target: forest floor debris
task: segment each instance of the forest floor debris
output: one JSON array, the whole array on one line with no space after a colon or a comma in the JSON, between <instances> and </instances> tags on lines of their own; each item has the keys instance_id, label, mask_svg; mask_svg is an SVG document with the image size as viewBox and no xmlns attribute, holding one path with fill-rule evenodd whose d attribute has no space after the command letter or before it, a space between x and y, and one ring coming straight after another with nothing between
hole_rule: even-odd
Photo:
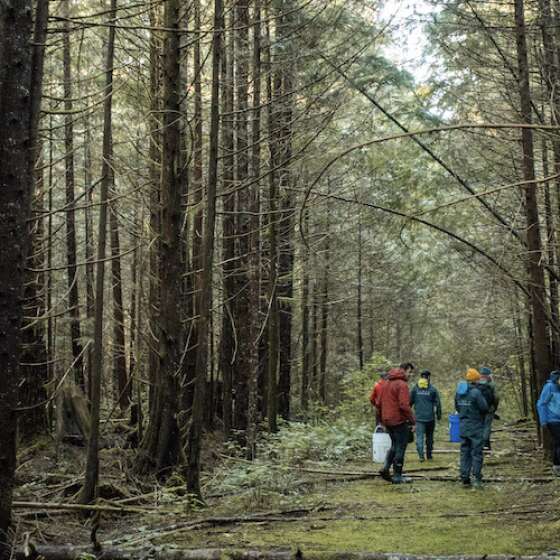
<instances>
[{"instance_id":1,"label":"forest floor debris","mask_svg":"<svg viewBox=\"0 0 560 560\"><path fill-rule=\"evenodd\" d=\"M464 489L458 482L458 457L453 453L458 447L446 442L442 429L438 435L438 449L452 453L438 453L430 463L419 463L413 444L408 450L405 470L414 478L414 484L394 486L380 480L377 474L379 466L370 462L366 446L350 460L270 460L246 465L248 480L234 485L241 472L234 472L235 465L244 466L244 461L225 457L220 468L231 469L231 494L207 498L207 508L188 500L180 481L172 477L165 487L154 482L148 492L148 482L129 477L125 461L115 461L115 453L108 449L102 452L104 482L124 491L110 499L99 500L96 508L100 525L98 536L103 546L128 550L148 547L180 549L240 549L276 552L279 548L325 554L335 551L388 553L398 551L413 555L534 555L556 551L560 524L560 481L552 477L532 438L525 435L512 439L507 431L497 429L495 448L486 458L484 474L487 482L483 490ZM30 531L36 544L88 546L91 522L65 492L81 476L82 463L67 459L75 457L72 449L65 449L66 458L54 464L57 468L49 475L34 473L34 466L40 468L52 462L51 450L47 444L35 448L33 457L28 453L18 475L23 482L17 490L16 515L21 534ZM223 489L223 474L209 473L206 479L206 493L211 496L214 485ZM275 478L272 484L267 484L267 476Z\"/></svg>"}]
</instances>

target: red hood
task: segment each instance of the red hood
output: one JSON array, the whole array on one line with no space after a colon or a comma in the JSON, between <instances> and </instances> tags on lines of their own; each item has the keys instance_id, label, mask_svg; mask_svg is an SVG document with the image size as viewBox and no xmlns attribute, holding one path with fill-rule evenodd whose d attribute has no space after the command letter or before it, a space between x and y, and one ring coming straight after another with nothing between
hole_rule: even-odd
<instances>
[{"instance_id":1,"label":"red hood","mask_svg":"<svg viewBox=\"0 0 560 560\"><path fill-rule=\"evenodd\" d=\"M387 378L388 380L392 380L399 379L404 381L408 381L407 380L404 370L400 368L392 368L389 372Z\"/></svg>"}]
</instances>

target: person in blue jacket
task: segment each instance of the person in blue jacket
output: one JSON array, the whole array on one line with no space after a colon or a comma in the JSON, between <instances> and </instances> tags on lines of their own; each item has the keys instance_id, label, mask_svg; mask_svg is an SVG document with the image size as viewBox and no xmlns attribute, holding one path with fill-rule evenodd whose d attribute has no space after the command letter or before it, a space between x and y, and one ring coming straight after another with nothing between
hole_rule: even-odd
<instances>
[{"instance_id":1,"label":"person in blue jacket","mask_svg":"<svg viewBox=\"0 0 560 560\"><path fill-rule=\"evenodd\" d=\"M465 377L466 381L459 383L455 397L455 406L459 415L461 444L460 453L460 469L463 485L471 486L471 471L474 478L473 485L478 488L482 485L483 448L484 442L484 421L489 409L488 405L477 385L481 377L477 369L469 368Z\"/></svg>"},{"instance_id":2,"label":"person in blue jacket","mask_svg":"<svg viewBox=\"0 0 560 560\"><path fill-rule=\"evenodd\" d=\"M420 461L424 461L424 438L426 441L426 458L431 461L432 458L434 435L436 420L441 420L441 402L439 393L435 387L430 383L431 372L427 370L423 370L417 383L413 388L411 392L410 404L414 407L416 419L416 446Z\"/></svg>"},{"instance_id":3,"label":"person in blue jacket","mask_svg":"<svg viewBox=\"0 0 560 560\"><path fill-rule=\"evenodd\" d=\"M539 419L541 426L546 427L551 435L553 446L553 471L556 476L560 476L560 370L551 371L549 378L543 387L541 394L537 403L537 408Z\"/></svg>"}]
</instances>

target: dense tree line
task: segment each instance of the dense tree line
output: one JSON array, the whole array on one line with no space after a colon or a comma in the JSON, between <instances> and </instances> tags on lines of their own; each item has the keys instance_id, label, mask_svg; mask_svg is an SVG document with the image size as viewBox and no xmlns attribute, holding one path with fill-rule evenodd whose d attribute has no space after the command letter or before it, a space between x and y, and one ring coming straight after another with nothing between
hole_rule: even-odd
<instances>
[{"instance_id":1,"label":"dense tree line","mask_svg":"<svg viewBox=\"0 0 560 560\"><path fill-rule=\"evenodd\" d=\"M396 362L409 357L449 376L468 363L491 362L514 385L524 414L560 353L558 224L560 204L560 144L557 133L560 46L558 1L508 2L433 1L434 17L429 26L432 54L441 66L424 85L383 57L383 47L396 39L374 5L366 1L206 0L123 3L37 0L33 2L4 2L0 9L0 117L3 131L0 158L0 303L2 374L0 381L0 539L9 528L18 416L20 438L29 439L48 431L63 439L67 402L86 402L87 469L80 500L94 501L101 470L98 451L101 423L116 415L131 416L137 473L164 478L178 468L189 491L201 499L200 476L206 432L216 430L240 444L249 460L258 454L258 432L278 430L278 420L302 420L337 402L341 378L377 352Z\"/></svg>"}]
</instances>

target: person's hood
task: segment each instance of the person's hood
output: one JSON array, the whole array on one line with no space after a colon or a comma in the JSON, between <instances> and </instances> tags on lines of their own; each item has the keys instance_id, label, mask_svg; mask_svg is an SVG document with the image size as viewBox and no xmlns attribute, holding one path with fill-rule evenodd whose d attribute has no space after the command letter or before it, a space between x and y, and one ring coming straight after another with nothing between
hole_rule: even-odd
<instances>
[{"instance_id":1,"label":"person's hood","mask_svg":"<svg viewBox=\"0 0 560 560\"><path fill-rule=\"evenodd\" d=\"M389 380L395 380L399 379L405 381L407 381L406 375L403 369L399 368L392 368L389 372L387 378Z\"/></svg>"},{"instance_id":2,"label":"person's hood","mask_svg":"<svg viewBox=\"0 0 560 560\"><path fill-rule=\"evenodd\" d=\"M549 377L548 382L555 384L558 384L558 380L560 379L560 370L555 370L551 372Z\"/></svg>"},{"instance_id":3,"label":"person's hood","mask_svg":"<svg viewBox=\"0 0 560 560\"><path fill-rule=\"evenodd\" d=\"M458 383L456 392L458 396L463 396L467 394L469 390L469 383L466 381L462 381Z\"/></svg>"}]
</instances>

